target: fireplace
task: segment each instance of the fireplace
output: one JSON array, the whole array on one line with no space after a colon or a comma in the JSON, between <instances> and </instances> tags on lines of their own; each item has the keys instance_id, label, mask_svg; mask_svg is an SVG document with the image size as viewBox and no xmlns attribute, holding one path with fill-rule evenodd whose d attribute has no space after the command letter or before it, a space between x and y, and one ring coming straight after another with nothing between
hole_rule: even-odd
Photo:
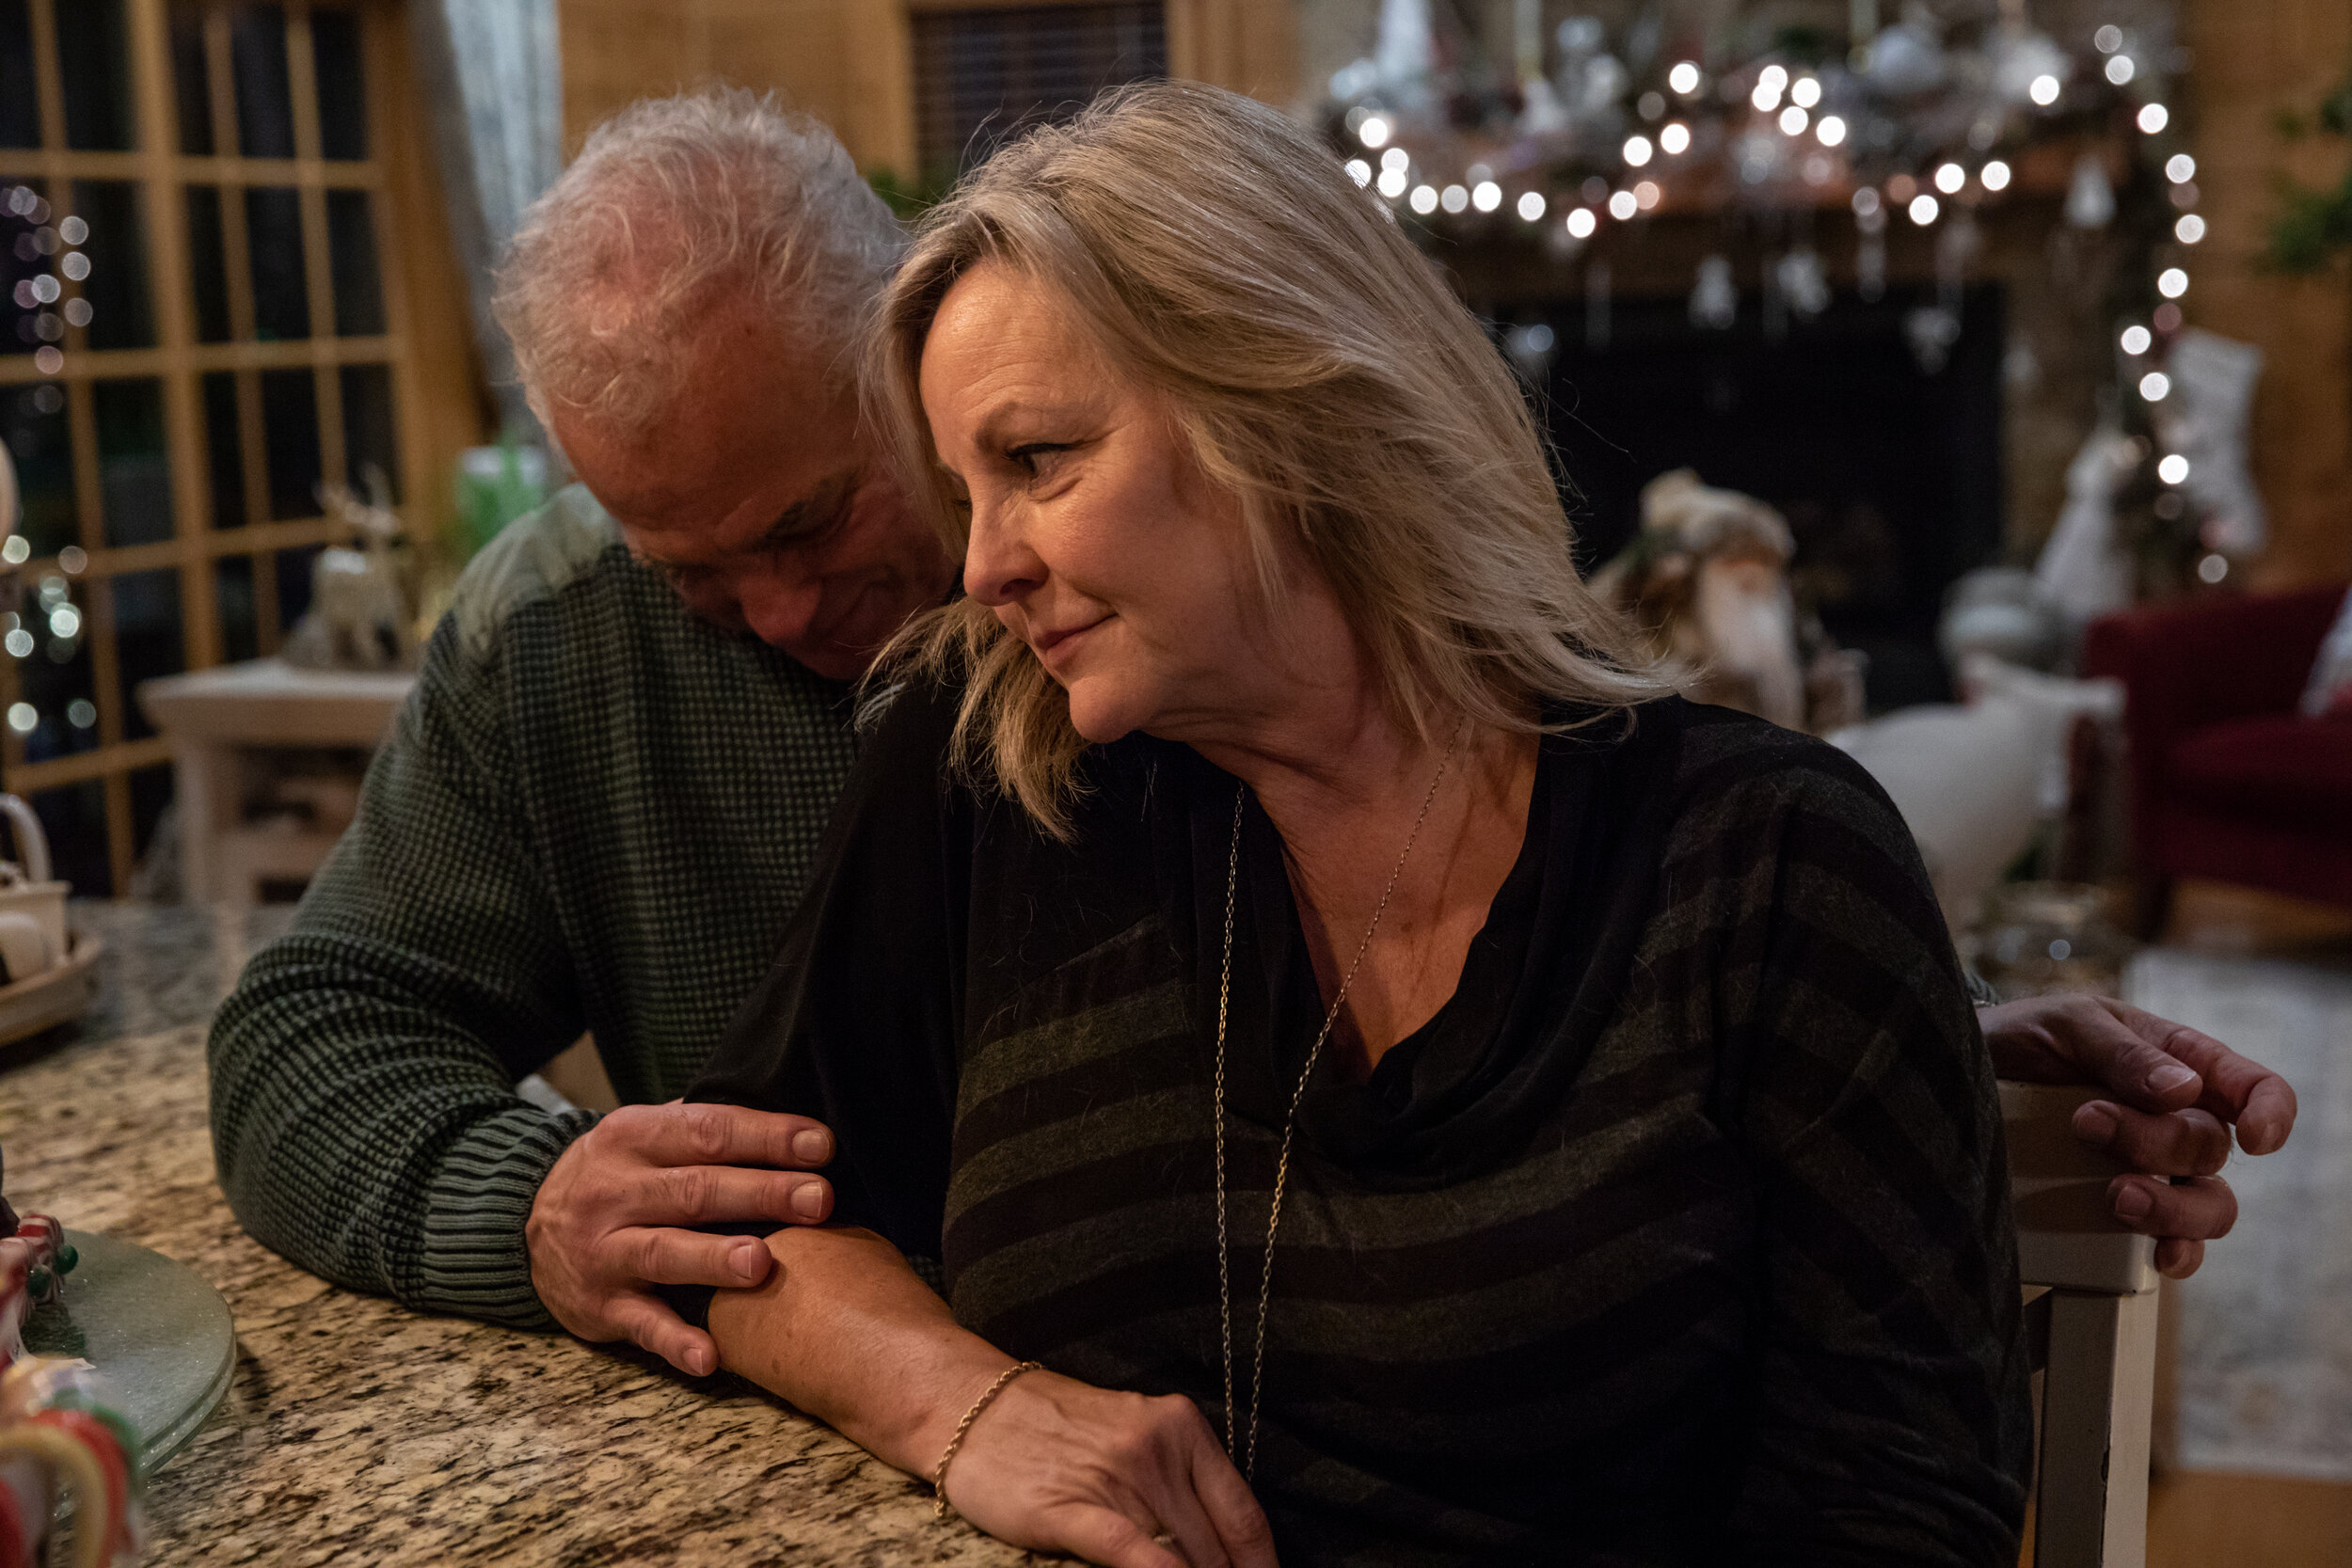
<instances>
[{"instance_id":1,"label":"fireplace","mask_svg":"<svg viewBox=\"0 0 2352 1568\"><path fill-rule=\"evenodd\" d=\"M1581 561L1589 570L1607 561L1636 531L1641 486L1663 471L1689 466L1708 483L1753 493L1782 510L1798 540L1795 583L1838 641L1869 656L1868 696L1873 712L1951 695L1933 635L1945 590L1960 574L1996 559L2003 544L2004 288L1984 283L1963 293L1960 333L1939 369L1924 369L1906 333L1906 316L1933 300L1933 290L1892 289L1872 304L1841 292L1819 316L1768 325L1760 301L1749 297L1727 330L1693 325L1685 298L1614 299L1602 314L1584 302L1552 300L1495 309L1541 393L1540 405L1570 491Z\"/></svg>"}]
</instances>

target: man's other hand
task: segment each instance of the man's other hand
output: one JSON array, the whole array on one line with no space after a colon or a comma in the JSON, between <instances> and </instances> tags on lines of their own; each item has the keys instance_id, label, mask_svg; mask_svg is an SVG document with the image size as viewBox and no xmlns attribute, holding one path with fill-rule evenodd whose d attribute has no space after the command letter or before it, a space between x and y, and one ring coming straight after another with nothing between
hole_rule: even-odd
<instances>
[{"instance_id":1,"label":"man's other hand","mask_svg":"<svg viewBox=\"0 0 2352 1568\"><path fill-rule=\"evenodd\" d=\"M758 1235L706 1235L693 1227L740 1223L766 1230L779 1224L818 1224L832 1212L833 1191L822 1178L801 1173L831 1160L834 1139L822 1124L803 1117L720 1104L675 1102L620 1107L575 1140L552 1166L535 1196L525 1230L533 1287L562 1326L590 1342L628 1339L691 1375L707 1375L717 1367L717 1351L708 1335L688 1324L654 1291L657 1285L753 1287L766 1279L773 1259Z\"/></svg>"},{"instance_id":2,"label":"man's other hand","mask_svg":"<svg viewBox=\"0 0 2352 1568\"><path fill-rule=\"evenodd\" d=\"M2159 1238L2155 1264L2167 1275L2185 1278L2201 1264L2205 1242L2226 1236L2237 1215L2235 1196L2217 1174L2229 1156L2233 1127L2240 1148L2251 1156L2273 1152L2286 1142L2297 1113L2295 1093L2282 1077L2198 1031L2104 996L2062 995L2032 998L1979 1009L1979 1018L1999 1076L2028 1082L2101 1085L2116 1099L2088 1101L2075 1112L2073 1130L2080 1140L2145 1174L2118 1177L2107 1195L2118 1219L2133 1230Z\"/></svg>"}]
</instances>

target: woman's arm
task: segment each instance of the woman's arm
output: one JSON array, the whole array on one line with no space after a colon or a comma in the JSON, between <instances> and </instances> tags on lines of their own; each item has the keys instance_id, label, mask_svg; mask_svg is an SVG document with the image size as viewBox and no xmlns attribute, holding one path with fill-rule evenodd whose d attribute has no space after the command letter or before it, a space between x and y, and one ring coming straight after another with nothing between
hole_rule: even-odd
<instances>
[{"instance_id":1,"label":"woman's arm","mask_svg":"<svg viewBox=\"0 0 2352 1568\"><path fill-rule=\"evenodd\" d=\"M2015 1254L2001 1125L1992 1070L1937 908L1904 825L1868 779L1826 749L1806 746L1770 784L1772 811L1735 813L1745 843L1725 854L1756 858L1726 946L1740 961L1725 973L1727 1108L1754 1170L1757 1210L1756 1409L1747 1473L1733 1521L1741 1560L1760 1564L1986 1567L2015 1563L2031 1445Z\"/></svg>"},{"instance_id":2,"label":"woman's arm","mask_svg":"<svg viewBox=\"0 0 2352 1568\"><path fill-rule=\"evenodd\" d=\"M951 1504L991 1535L1036 1550L1076 1554L1114 1568L1271 1568L1275 1560L1263 1514L1191 1401L1107 1391L1041 1370L1015 1377L974 1423L948 1471L946 1487ZM869 1230L795 1227L767 1238L778 1266L758 1289L719 1292L708 1323L724 1366L826 1421L883 1461L929 1481L966 1411L1015 1361L964 1328L888 1242Z\"/></svg>"},{"instance_id":3,"label":"woman's arm","mask_svg":"<svg viewBox=\"0 0 2352 1568\"><path fill-rule=\"evenodd\" d=\"M1016 1359L962 1329L906 1259L939 1256L953 1131L974 821L969 795L944 784L955 694L917 688L901 695L866 742L835 813L823 855L773 971L748 1001L689 1098L809 1114L835 1133L834 1228L788 1227L765 1239L778 1265L759 1289L720 1291L709 1303L708 1325L723 1364L831 1424L894 1466L930 1480L965 1412ZM1190 1402L1113 1393L1039 1370L1015 1377L972 1426L946 1476L950 1500L978 1527L1015 1544L1130 1568L1273 1564L1264 1518ZM1170 1536L1184 1558L1152 1538Z\"/></svg>"}]
</instances>

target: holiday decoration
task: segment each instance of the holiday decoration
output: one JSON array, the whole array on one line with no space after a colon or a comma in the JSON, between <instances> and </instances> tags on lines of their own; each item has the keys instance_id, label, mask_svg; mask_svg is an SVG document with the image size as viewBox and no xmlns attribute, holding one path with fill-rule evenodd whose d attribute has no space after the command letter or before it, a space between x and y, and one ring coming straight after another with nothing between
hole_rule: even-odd
<instances>
[{"instance_id":1,"label":"holiday decoration","mask_svg":"<svg viewBox=\"0 0 2352 1568\"><path fill-rule=\"evenodd\" d=\"M41 1554L61 1490L72 1494L75 1506L73 1568L97 1568L135 1559L143 1535L141 1449L135 1431L87 1362L27 1354L23 1342L24 1324L38 1307L59 1300L77 1258L57 1220L39 1213L21 1216L1 1198L0 1202L0 1568L56 1560Z\"/></svg>"},{"instance_id":2,"label":"holiday decoration","mask_svg":"<svg viewBox=\"0 0 2352 1568\"><path fill-rule=\"evenodd\" d=\"M2092 490L2071 486L2061 598L2074 607L2112 598L2112 551L2132 562L2132 591L2168 591L2193 575L2211 583L2263 543L2263 518L2242 464L2244 410L2257 362L2182 333L2205 224L2173 92L2186 55L2174 45L2171 0L2106 0L2106 10L2010 0L1905 5L1882 25L1880 0L1852 0L1844 34L1740 3L1701 13L1663 5L1562 19L1539 0L1384 0L1371 51L1331 77L1325 121L1353 177L1415 230L1452 246L1535 242L1568 276L1559 293L1583 295L1586 345L1610 342L1613 254L1622 262L1644 225L1677 215L1712 221L1720 236L1696 261L1687 298L1692 326L1724 331L1758 307L1768 340L1800 326L1831 305L1831 259L1851 257L1853 291L1867 303L1885 296L1892 233L1931 238L1933 295L1903 310L1903 337L1922 375L1943 374L1963 336L1963 299L1986 249L1983 226L2002 205L2030 198L2063 220L2050 245L2051 274L2069 289L2104 288L2120 348L2106 407L2103 471L2119 452L2137 453L2134 471L2111 475L2108 528L2091 528ZM2013 367L2029 383L2041 364L2028 347ZM2037 8L2067 21L2038 26Z\"/></svg>"}]
</instances>

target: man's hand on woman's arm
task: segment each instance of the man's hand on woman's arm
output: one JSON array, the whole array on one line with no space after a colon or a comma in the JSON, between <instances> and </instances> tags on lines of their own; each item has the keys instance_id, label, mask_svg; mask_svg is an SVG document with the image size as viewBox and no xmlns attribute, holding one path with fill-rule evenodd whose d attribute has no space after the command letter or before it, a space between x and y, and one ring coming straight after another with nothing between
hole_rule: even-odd
<instances>
[{"instance_id":1,"label":"man's hand on woman's arm","mask_svg":"<svg viewBox=\"0 0 2352 1568\"><path fill-rule=\"evenodd\" d=\"M1010 1544L1121 1568L1273 1568L1275 1558L1264 1516L1198 1408L1181 1395L1157 1398L1103 1389L1042 1370L1014 1378L977 1418L948 1469L946 1487L950 1504L980 1528ZM928 1481L963 1415L1014 1360L956 1323L948 1308L883 1238L864 1229L782 1230L767 1241L778 1266L757 1290L721 1290L710 1309L710 1326L723 1365L829 1423L887 1463Z\"/></svg>"},{"instance_id":2,"label":"man's hand on woman's arm","mask_svg":"<svg viewBox=\"0 0 2352 1568\"><path fill-rule=\"evenodd\" d=\"M820 1223L832 1210L832 1191L823 1178L803 1173L832 1159L831 1132L809 1118L726 1105L674 1102L616 1109L573 1141L550 1168L535 1197L525 1228L532 1284L550 1314L567 1330L592 1342L628 1339L691 1375L707 1375L719 1363L710 1336L684 1322L657 1293L657 1286L747 1287L768 1278L772 1255L755 1235L706 1234L695 1227L741 1223L760 1231L774 1224Z\"/></svg>"},{"instance_id":3,"label":"man's hand on woman's arm","mask_svg":"<svg viewBox=\"0 0 2352 1568\"><path fill-rule=\"evenodd\" d=\"M2295 1093L2280 1076L2200 1032L2109 998L2062 994L1981 1007L1978 1016L1998 1074L2037 1083L2097 1083L2116 1098L2088 1102L2075 1113L2074 1132L2084 1142L2147 1174L2118 1177L2108 1194L2118 1218L2134 1230L2159 1238L2155 1265L2168 1275L2185 1278L2201 1263L2204 1243L2227 1235L2236 1217L2236 1199L2218 1173L2229 1156L2233 1126L2240 1148L2250 1156L2273 1152L2286 1141L2297 1112Z\"/></svg>"}]
</instances>

